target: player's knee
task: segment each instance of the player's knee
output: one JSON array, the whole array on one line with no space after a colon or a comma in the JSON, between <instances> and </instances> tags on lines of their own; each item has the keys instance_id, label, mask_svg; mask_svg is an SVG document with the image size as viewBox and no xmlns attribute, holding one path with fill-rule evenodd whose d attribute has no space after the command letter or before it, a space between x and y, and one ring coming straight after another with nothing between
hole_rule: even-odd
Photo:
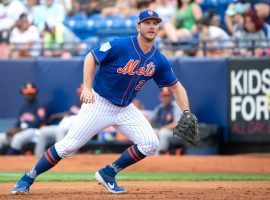
<instances>
[{"instance_id":1,"label":"player's knee","mask_svg":"<svg viewBox=\"0 0 270 200\"><path fill-rule=\"evenodd\" d=\"M143 152L146 156L150 156L155 154L159 147L159 141L157 137L153 137L151 140L144 145L143 146L142 148L144 152Z\"/></svg>"},{"instance_id":2,"label":"player's knee","mask_svg":"<svg viewBox=\"0 0 270 200\"><path fill-rule=\"evenodd\" d=\"M151 150L152 155L155 154L159 147L159 141L157 137L156 137L152 143L152 152Z\"/></svg>"},{"instance_id":3,"label":"player's knee","mask_svg":"<svg viewBox=\"0 0 270 200\"><path fill-rule=\"evenodd\" d=\"M55 147L58 154L61 158L65 158L71 156L76 153L78 149L77 149L76 145L64 145L62 141L64 140L61 141L55 144Z\"/></svg>"},{"instance_id":4,"label":"player's knee","mask_svg":"<svg viewBox=\"0 0 270 200\"><path fill-rule=\"evenodd\" d=\"M78 150L73 147L66 147L60 152L59 153L60 155L59 156L63 158L72 156L73 155L77 152L76 151Z\"/></svg>"}]
</instances>

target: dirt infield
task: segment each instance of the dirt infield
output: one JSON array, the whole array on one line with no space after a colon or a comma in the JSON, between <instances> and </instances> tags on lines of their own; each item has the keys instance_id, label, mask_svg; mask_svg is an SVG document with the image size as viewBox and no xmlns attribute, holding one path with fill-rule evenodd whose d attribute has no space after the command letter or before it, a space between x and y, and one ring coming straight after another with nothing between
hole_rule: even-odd
<instances>
[{"instance_id":1,"label":"dirt infield","mask_svg":"<svg viewBox=\"0 0 270 200\"><path fill-rule=\"evenodd\" d=\"M83 199L203 199L212 200L231 199L261 199L270 199L270 181L218 181L197 182L147 181L125 181L119 183L128 189L128 193L121 195L113 195L109 194L95 182L77 182L69 183L49 182L51 183L38 182L33 185L31 194L26 196L13 196L9 194L14 183L0 183L0 199L67 199L74 199L78 198ZM148 158L137 164L127 169L127 171L188 172L220 172L243 173L270 173L270 155L251 155L223 156L155 156ZM120 155L78 155L62 160L52 171L95 171L100 168L116 159ZM28 170L32 168L37 159L33 157L0 157L0 171Z\"/></svg>"},{"instance_id":2,"label":"dirt infield","mask_svg":"<svg viewBox=\"0 0 270 200\"><path fill-rule=\"evenodd\" d=\"M37 200L42 199L55 199L59 200L76 199L84 200L85 199L115 199L119 200L124 199L181 199L185 200L189 199L214 200L228 200L232 199L237 200L249 200L251 199L270 200L270 185L266 182L164 182L157 181L153 182L143 182L135 181L131 182L127 181L120 184L128 189L128 193L120 195L110 194L95 182L51 183L37 183L33 185L31 194L22 196L8 194L13 185L12 183L4 184L0 184L0 200L18 199L22 200L27 199L33 199Z\"/></svg>"}]
</instances>

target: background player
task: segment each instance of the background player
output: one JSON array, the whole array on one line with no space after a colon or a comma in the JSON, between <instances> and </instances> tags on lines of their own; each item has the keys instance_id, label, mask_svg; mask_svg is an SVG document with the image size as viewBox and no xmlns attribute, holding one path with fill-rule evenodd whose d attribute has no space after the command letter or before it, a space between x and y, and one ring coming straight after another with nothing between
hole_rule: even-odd
<instances>
[{"instance_id":1,"label":"background player","mask_svg":"<svg viewBox=\"0 0 270 200\"><path fill-rule=\"evenodd\" d=\"M156 133L159 139L160 144L159 146L158 153L163 154L168 150L169 146L169 139L173 137L173 133L172 129L177 125L179 119L180 119L182 112L177 105L173 100L173 96L168 87L164 87L160 92L160 98L161 104L156 107L152 115L151 114L150 122Z\"/></svg>"},{"instance_id":2,"label":"background player","mask_svg":"<svg viewBox=\"0 0 270 200\"><path fill-rule=\"evenodd\" d=\"M113 163L97 171L95 175L96 180L107 189L110 193L122 193L127 191L123 188L119 187L115 179L116 174L125 168L141 160L147 156L153 155L157 150L159 145L159 141L150 124L140 111L131 103L134 98L146 81L153 78L159 87L169 87L182 110L189 110L189 105L186 92L175 76L167 59L156 48L153 44L159 29L159 24L162 20L157 13L151 10L145 10L140 13L138 21L137 29L139 33L137 37L127 37L108 42L93 50L86 56L84 64L84 77L83 81L84 87L81 96L82 106L76 120L63 140L48 149L40 159L34 168L23 176L14 187L12 191L13 194L24 193L29 193L29 189L38 175L48 170L57 164L61 159L72 155L86 143L90 139L100 131L109 126L113 126L133 141L134 145L130 147ZM99 67L94 79L94 74L96 69L96 63Z\"/></svg>"},{"instance_id":3,"label":"background player","mask_svg":"<svg viewBox=\"0 0 270 200\"><path fill-rule=\"evenodd\" d=\"M8 152L9 155L13 155L20 154L23 146L25 143L32 141L33 137L38 131L38 129L45 120L46 115L46 111L44 107L40 106L36 97L38 90L34 84L30 82L26 82L22 87L20 91L24 96L26 101L24 105L21 108L19 112L19 116L16 123L14 127L10 129L5 133L0 133L0 149L5 145L10 145L11 147Z\"/></svg>"}]
</instances>

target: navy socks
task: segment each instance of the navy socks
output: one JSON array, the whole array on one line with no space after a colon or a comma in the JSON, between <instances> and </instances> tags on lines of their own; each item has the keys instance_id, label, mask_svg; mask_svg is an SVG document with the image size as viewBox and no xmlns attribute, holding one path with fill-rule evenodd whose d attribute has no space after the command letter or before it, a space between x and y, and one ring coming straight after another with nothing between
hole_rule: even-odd
<instances>
[{"instance_id":1,"label":"navy socks","mask_svg":"<svg viewBox=\"0 0 270 200\"><path fill-rule=\"evenodd\" d=\"M56 151L55 146L53 146L46 150L46 151L44 154L37 163L35 167L28 173L27 172L27 176L23 176L22 179L32 184L35 178L39 175L55 166L62 158L58 155ZM30 177L31 179L29 179ZM30 180L32 179L32 181Z\"/></svg>"},{"instance_id":2,"label":"navy socks","mask_svg":"<svg viewBox=\"0 0 270 200\"><path fill-rule=\"evenodd\" d=\"M137 146L138 145L133 145L123 152L123 154L114 162L110 165L108 165L104 168L102 169L104 173L108 175L109 176L114 177L118 172L127 167L141 160L146 157L145 155L140 152Z\"/></svg>"}]
</instances>

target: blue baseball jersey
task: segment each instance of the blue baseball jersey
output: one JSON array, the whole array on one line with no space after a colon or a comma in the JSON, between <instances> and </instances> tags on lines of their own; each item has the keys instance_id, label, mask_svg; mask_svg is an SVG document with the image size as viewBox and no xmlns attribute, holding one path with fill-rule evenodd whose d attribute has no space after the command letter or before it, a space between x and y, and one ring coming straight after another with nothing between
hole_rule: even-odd
<instances>
[{"instance_id":1,"label":"blue baseball jersey","mask_svg":"<svg viewBox=\"0 0 270 200\"><path fill-rule=\"evenodd\" d=\"M39 128L40 124L46 119L46 112L45 108L39 105L37 101L31 103L30 102L26 102L21 108L19 112L19 117L15 126L18 127L25 129L26 128Z\"/></svg>"},{"instance_id":2,"label":"blue baseball jersey","mask_svg":"<svg viewBox=\"0 0 270 200\"><path fill-rule=\"evenodd\" d=\"M91 51L96 63L99 67L94 79L93 88L97 93L111 102L115 105L123 107L129 105L135 97L137 93L146 82L152 78L153 78L156 83L159 87L164 87L176 84L178 81L172 70L171 65L164 55L163 56L155 46L152 47L151 51L145 54L140 48L136 37L123 37L104 44Z\"/></svg>"}]
</instances>

